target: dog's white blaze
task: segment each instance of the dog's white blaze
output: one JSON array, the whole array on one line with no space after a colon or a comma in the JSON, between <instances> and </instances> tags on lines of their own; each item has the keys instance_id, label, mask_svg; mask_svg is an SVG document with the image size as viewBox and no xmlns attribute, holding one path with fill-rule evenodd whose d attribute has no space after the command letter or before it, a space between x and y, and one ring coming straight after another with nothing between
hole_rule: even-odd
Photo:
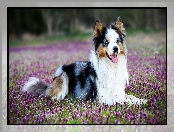
<instances>
[{"instance_id":1,"label":"dog's white blaze","mask_svg":"<svg viewBox=\"0 0 174 132\"><path fill-rule=\"evenodd\" d=\"M40 80L38 78L34 77L30 77L28 81L25 83L23 88L22 89L23 92L27 92L29 90L27 89L34 85L38 82L40 82Z\"/></svg>"},{"instance_id":2,"label":"dog's white blaze","mask_svg":"<svg viewBox=\"0 0 174 132\"><path fill-rule=\"evenodd\" d=\"M106 37L109 37L110 40L116 41L117 39L118 37L119 39L119 35L120 34L116 33L116 31L112 29L108 29L107 32Z\"/></svg>"},{"instance_id":3,"label":"dog's white blaze","mask_svg":"<svg viewBox=\"0 0 174 132\"><path fill-rule=\"evenodd\" d=\"M118 48L118 55L120 53L120 49L117 43L116 42L119 37L119 35L114 31L116 30L110 29L107 30L106 38L109 38L108 53L110 55L114 54L113 53L113 47L117 46Z\"/></svg>"}]
</instances>

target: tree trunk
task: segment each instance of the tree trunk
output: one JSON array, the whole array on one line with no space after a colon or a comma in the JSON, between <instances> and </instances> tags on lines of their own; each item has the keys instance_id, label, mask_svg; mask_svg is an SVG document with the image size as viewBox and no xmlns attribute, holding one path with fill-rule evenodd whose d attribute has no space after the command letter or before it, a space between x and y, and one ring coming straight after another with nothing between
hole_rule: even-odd
<instances>
[{"instance_id":1,"label":"tree trunk","mask_svg":"<svg viewBox=\"0 0 174 132\"><path fill-rule=\"evenodd\" d=\"M146 12L146 29L152 28L151 27L152 23L151 25L152 22L152 18L151 16L152 12L151 9L147 9Z\"/></svg>"},{"instance_id":2,"label":"tree trunk","mask_svg":"<svg viewBox=\"0 0 174 132\"><path fill-rule=\"evenodd\" d=\"M47 30L47 32L48 36L52 36L53 35L52 26L52 22L51 18L50 18L46 20Z\"/></svg>"},{"instance_id":3,"label":"tree trunk","mask_svg":"<svg viewBox=\"0 0 174 132\"><path fill-rule=\"evenodd\" d=\"M159 9L154 9L153 12L153 24L154 28L158 29L159 27L160 29L160 21L159 17L160 17L159 13Z\"/></svg>"},{"instance_id":4,"label":"tree trunk","mask_svg":"<svg viewBox=\"0 0 174 132\"><path fill-rule=\"evenodd\" d=\"M50 11L51 10L45 9L47 10L42 10L42 14L45 22L46 24L47 30L47 34L48 36L52 36L53 35L53 31L52 27L53 23L52 17Z\"/></svg>"}]
</instances>

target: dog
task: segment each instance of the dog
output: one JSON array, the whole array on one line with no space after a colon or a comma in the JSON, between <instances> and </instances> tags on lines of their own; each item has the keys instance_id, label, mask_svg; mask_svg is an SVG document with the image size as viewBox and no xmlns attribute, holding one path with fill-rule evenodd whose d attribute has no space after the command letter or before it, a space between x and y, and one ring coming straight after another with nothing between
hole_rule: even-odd
<instances>
[{"instance_id":1,"label":"dog","mask_svg":"<svg viewBox=\"0 0 174 132\"><path fill-rule=\"evenodd\" d=\"M35 77L30 77L28 83L27 81L22 89L22 91L40 95L41 96L48 96L52 99L63 100L68 94L72 98L77 98L81 100L92 100L92 101L96 100L100 103L108 104L109 105L113 105L117 102L122 104L125 102L132 104L139 104L146 103L148 100L136 98L135 96L129 95L125 93L126 84L129 85L129 79L127 65L127 49L125 43L125 37L126 35L124 26L120 17L118 17L116 21L112 23L109 28L103 25L100 21L96 20L93 30L93 48L90 53L89 57L89 61L78 61L74 63L67 65L64 64L59 66L54 76L53 82L48 85L39 79Z\"/></svg>"}]
</instances>

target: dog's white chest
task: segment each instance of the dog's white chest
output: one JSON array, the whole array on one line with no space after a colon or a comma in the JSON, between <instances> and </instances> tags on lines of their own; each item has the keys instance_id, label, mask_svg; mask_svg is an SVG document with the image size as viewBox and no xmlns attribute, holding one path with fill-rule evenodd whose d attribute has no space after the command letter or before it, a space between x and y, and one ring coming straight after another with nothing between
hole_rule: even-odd
<instances>
[{"instance_id":1,"label":"dog's white chest","mask_svg":"<svg viewBox=\"0 0 174 132\"><path fill-rule=\"evenodd\" d=\"M102 58L98 60L96 61L98 62L94 62L94 68L96 72L97 76L97 78L96 82L97 86L98 98L99 102L103 103L112 104L117 101L118 98L125 98L125 89L126 81L128 81L127 62L125 56L121 55L118 58L118 63L114 63L110 62L110 60L106 58ZM98 59L96 58L90 59L93 60ZM95 57L94 55L93 57Z\"/></svg>"}]
</instances>

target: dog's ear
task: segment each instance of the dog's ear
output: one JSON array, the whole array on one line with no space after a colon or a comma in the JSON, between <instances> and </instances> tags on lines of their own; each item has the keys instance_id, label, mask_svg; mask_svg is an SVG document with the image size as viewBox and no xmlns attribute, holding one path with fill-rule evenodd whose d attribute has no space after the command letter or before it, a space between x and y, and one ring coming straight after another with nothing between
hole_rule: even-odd
<instances>
[{"instance_id":1,"label":"dog's ear","mask_svg":"<svg viewBox=\"0 0 174 132\"><path fill-rule=\"evenodd\" d=\"M115 23L114 21L111 25L111 28L117 30L119 34L125 36L126 35L124 26L122 22L120 17L118 17Z\"/></svg>"},{"instance_id":2,"label":"dog's ear","mask_svg":"<svg viewBox=\"0 0 174 132\"><path fill-rule=\"evenodd\" d=\"M93 36L94 38L99 36L102 35L104 27L102 23L98 20L96 20L95 23L94 27Z\"/></svg>"}]
</instances>

